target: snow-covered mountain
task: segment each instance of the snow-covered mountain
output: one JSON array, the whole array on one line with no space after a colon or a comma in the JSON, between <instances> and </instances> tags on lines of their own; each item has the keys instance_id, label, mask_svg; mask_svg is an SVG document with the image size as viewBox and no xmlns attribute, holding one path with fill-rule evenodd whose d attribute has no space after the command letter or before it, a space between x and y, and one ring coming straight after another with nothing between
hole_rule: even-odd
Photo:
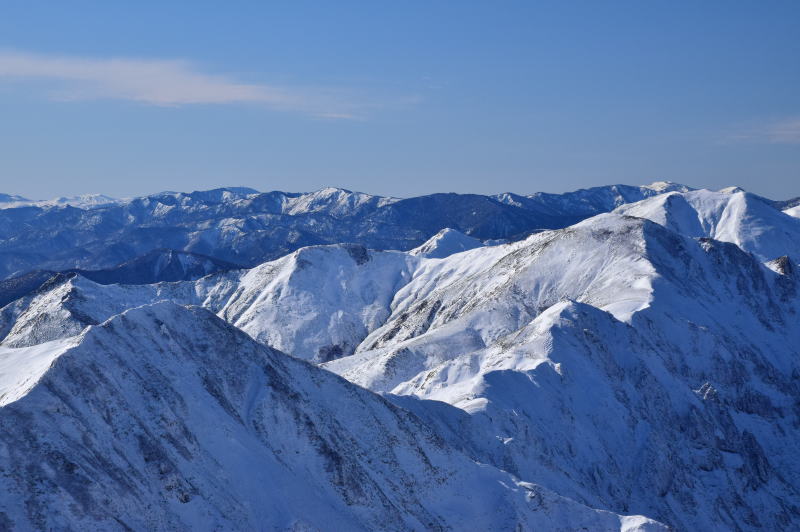
<instances>
[{"instance_id":1,"label":"snow-covered mountain","mask_svg":"<svg viewBox=\"0 0 800 532\"><path fill-rule=\"evenodd\" d=\"M642 517L624 517L588 508L489 466L480 464L452 448L413 415L329 373L260 345L205 310L164 303L130 310L71 339L28 348L0 350L0 524L5 529L159 530L194 529L331 530L487 530L532 529L658 530L664 527Z\"/></svg>"},{"instance_id":2,"label":"snow-covered mountain","mask_svg":"<svg viewBox=\"0 0 800 532\"><path fill-rule=\"evenodd\" d=\"M596 187L560 194L537 193L525 196L509 193L501 194L495 197L505 203L548 214L554 217L572 218L573 223L597 214L610 211L624 204L637 202L647 198L669 192L686 192L693 189L684 185L663 181L658 181L648 185L640 186L617 185Z\"/></svg>"},{"instance_id":3,"label":"snow-covered mountain","mask_svg":"<svg viewBox=\"0 0 800 532\"><path fill-rule=\"evenodd\" d=\"M0 206L6 208L14 205L21 202L31 202L24 197L17 195L12 195L0 193Z\"/></svg>"},{"instance_id":4,"label":"snow-covered mountain","mask_svg":"<svg viewBox=\"0 0 800 532\"><path fill-rule=\"evenodd\" d=\"M412 249L409 253L412 255L428 258L444 258L453 254L484 246L484 243L479 240L470 237L454 229L446 228L435 235L419 247Z\"/></svg>"},{"instance_id":5,"label":"snow-covered mountain","mask_svg":"<svg viewBox=\"0 0 800 532\"><path fill-rule=\"evenodd\" d=\"M791 216L791 212L782 212L770 205L761 198L736 188L716 192L701 190L680 193L674 192L657 196L645 201L621 206L617 209L618 213L649 219L684 235L695 237L707 237L726 242L731 242L765 260L771 260L788 253L795 257L800 257L800 219Z\"/></svg>"},{"instance_id":6,"label":"snow-covered mountain","mask_svg":"<svg viewBox=\"0 0 800 532\"><path fill-rule=\"evenodd\" d=\"M686 238L643 220L608 214L567 229L539 235L476 268L482 249L456 256L406 284L395 297L392 317L367 337L353 355L328 363L325 367L376 391L443 401L471 414L467 421L440 407L427 414L454 433L452 437L480 457L524 477L534 478L558 492L596 506L646 513L681 529L782 528L800 518L795 506L800 476L794 458L798 452L797 412L800 328L796 321L798 279L764 268L756 258L727 243Z\"/></svg>"},{"instance_id":7,"label":"snow-covered mountain","mask_svg":"<svg viewBox=\"0 0 800 532\"><path fill-rule=\"evenodd\" d=\"M235 269L236 265L217 259L203 255L166 249L158 249L109 269L89 271L85 270L74 270L74 272L101 284L146 284L186 280L194 280L219 271Z\"/></svg>"},{"instance_id":8,"label":"snow-covered mountain","mask_svg":"<svg viewBox=\"0 0 800 532\"><path fill-rule=\"evenodd\" d=\"M36 207L40 208L63 207L68 206L83 209L91 209L99 207L123 203L127 200L113 198L102 194L91 194L67 197L60 197L49 200L32 200L16 195L0 194L0 209L5 209L25 207Z\"/></svg>"},{"instance_id":9,"label":"snow-covered mountain","mask_svg":"<svg viewBox=\"0 0 800 532\"><path fill-rule=\"evenodd\" d=\"M47 353L82 347L86 338L129 315L153 314L170 328L169 315L180 315L178 346L218 345L205 337L193 341L194 320L222 324L207 312L176 305L200 305L227 322L226 331L242 331L256 342L322 365L319 370L299 361L290 362L333 380L324 370L334 371L354 384L382 394L401 412L409 412L449 450L489 469L513 474L512 492L526 480L587 507L619 514L643 514L681 530L731 530L792 529L800 526L800 390L799 257L800 222L766 200L739 190L695 191L672 184L654 184L637 203L626 204L618 188L601 210L616 210L505 244L489 246L456 230L443 230L412 251L377 251L355 243L305 247L250 269L218 272L193 281L136 285L101 285L80 275L60 276L0 309L0 368L21 367L12 396L21 400L50 365ZM102 344L140 357L141 345L158 345L156 352L170 351L170 343L138 317L122 340L114 335ZM502 523L520 523L523 529L574 528L547 514L536 528L512 502L513 515ZM416 509L396 528L418 528ZM610 523L584 525L591 529L620 527L620 518L612 515ZM132 371L159 364L138 358L127 366ZM356 408L341 402L330 405L340 416ZM184 383L184 372L211 363L209 359L173 374ZM465 483L476 497L497 497ZM349 208L358 210L371 200L357 200ZM399 206L404 200L392 200L380 209ZM222 346L212 357L226 357ZM368 528L378 521L357 521ZM99 374L117 375L118 367Z\"/></svg>"},{"instance_id":10,"label":"snow-covered mountain","mask_svg":"<svg viewBox=\"0 0 800 532\"><path fill-rule=\"evenodd\" d=\"M208 256L171 250L154 250L146 254L111 268L100 270L69 270L58 272L46 270L36 270L4 280L0 280L0 307L39 289L51 279L68 277L76 274L101 284L146 284L184 280L194 280L212 273L237 268L237 266Z\"/></svg>"},{"instance_id":11,"label":"snow-covered mountain","mask_svg":"<svg viewBox=\"0 0 800 532\"><path fill-rule=\"evenodd\" d=\"M316 361L325 361L352 353L363 338L389 318L392 298L396 290L411 278L411 273L421 259L406 253L369 251L358 245L343 244L304 248L282 258L248 270L237 270L216 274L191 283L165 283L146 285L119 285L103 286L80 275L58 276L40 289L17 300L0 310L0 337L5 345L31 345L75 334L88 325L100 323L125 309L161 300L205 306L260 341L300 357Z\"/></svg>"},{"instance_id":12,"label":"snow-covered mountain","mask_svg":"<svg viewBox=\"0 0 800 532\"><path fill-rule=\"evenodd\" d=\"M437 194L405 199L389 198L330 188L306 194L277 192L260 193L249 188L228 188L188 193L168 192L124 200L96 196L40 202L0 196L0 272L0 279L26 274L33 270L108 269L161 248L197 253L234 264L251 267L305 246L349 242L375 249L411 250L447 227L479 240L517 240L539 230L563 227L631 201L637 201L665 190L686 190L681 185L661 184L639 187L621 185L588 189L562 195L549 194L484 196L467 194Z\"/></svg>"}]
</instances>

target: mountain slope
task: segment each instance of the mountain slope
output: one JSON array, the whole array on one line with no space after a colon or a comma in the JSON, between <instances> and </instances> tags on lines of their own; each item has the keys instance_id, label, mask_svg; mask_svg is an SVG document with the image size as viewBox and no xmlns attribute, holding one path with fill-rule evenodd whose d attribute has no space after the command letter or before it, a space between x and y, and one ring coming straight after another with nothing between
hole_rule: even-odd
<instances>
[{"instance_id":1,"label":"mountain slope","mask_svg":"<svg viewBox=\"0 0 800 532\"><path fill-rule=\"evenodd\" d=\"M79 275L100 284L149 284L187 280L194 280L212 273L239 268L236 265L202 255L171 250L155 250L142 256L114 267L102 270L67 270L61 272L38 270L4 280L0 280L0 307L38 290L51 279L67 276Z\"/></svg>"},{"instance_id":2,"label":"mountain slope","mask_svg":"<svg viewBox=\"0 0 800 532\"><path fill-rule=\"evenodd\" d=\"M337 245L304 248L285 257L241 273L234 272L225 276L212 276L197 283L196 293L200 294L203 304L256 339L304 359L323 362L352 353L366 335L385 322L389 315L392 298L397 289L410 280L418 259L405 253L369 251L359 245Z\"/></svg>"},{"instance_id":3,"label":"mountain slope","mask_svg":"<svg viewBox=\"0 0 800 532\"><path fill-rule=\"evenodd\" d=\"M396 291L407 282L420 259L404 253L369 251L356 244L304 248L282 258L251 269L222 272L194 282L141 285L116 285L104 287L80 275L56 277L50 284L0 309L0 341L5 345L26 346L74 335L89 325L100 323L125 309L161 300L205 306L260 341L308 360L326 361L352 353L367 334L384 323L390 313L390 305Z\"/></svg>"},{"instance_id":4,"label":"mountain slope","mask_svg":"<svg viewBox=\"0 0 800 532\"><path fill-rule=\"evenodd\" d=\"M38 290L58 273L51 271L35 270L25 274L0 281L0 308L14 301L32 293Z\"/></svg>"},{"instance_id":5,"label":"mountain slope","mask_svg":"<svg viewBox=\"0 0 800 532\"><path fill-rule=\"evenodd\" d=\"M188 280L194 280L209 274L221 271L239 268L237 265L203 255L166 249L158 249L109 269L92 271L82 270L74 270L79 274L100 284L147 284Z\"/></svg>"},{"instance_id":6,"label":"mountain slope","mask_svg":"<svg viewBox=\"0 0 800 532\"><path fill-rule=\"evenodd\" d=\"M300 530L435 530L477 528L484 530L533 529L660 530L653 521L592 510L467 458L447 445L415 417L372 394L323 371L262 346L204 310L160 304L126 312L38 356L47 362L15 369L23 374L2 381L0 409L0 523L5 528L35 529L78 528L85 530L134 529L168 530L201 528ZM30 352L0 350L0 363L11 357L30 359Z\"/></svg>"},{"instance_id":7,"label":"mountain slope","mask_svg":"<svg viewBox=\"0 0 800 532\"><path fill-rule=\"evenodd\" d=\"M759 197L738 189L730 189L716 192L701 190L682 193L674 192L640 202L622 206L616 210L620 213L649 219L687 236L696 237L706 237L735 244L746 251L753 253L764 261L771 260L787 254L795 257L800 256L800 221L776 209Z\"/></svg>"},{"instance_id":8,"label":"mountain slope","mask_svg":"<svg viewBox=\"0 0 800 532\"><path fill-rule=\"evenodd\" d=\"M590 505L652 515L680 529L724 530L792 527L799 522L800 471L792 459L798 452L798 398L798 278L773 272L735 246L710 240L695 241L640 219L606 215L567 229L535 236L476 268L482 249L455 256L404 286L395 298L393 316L366 338L354 355L324 365L352 381L375 390L444 401L472 414L465 421L444 408L425 414L442 426L453 428L454 440L477 456Z\"/></svg>"}]
</instances>

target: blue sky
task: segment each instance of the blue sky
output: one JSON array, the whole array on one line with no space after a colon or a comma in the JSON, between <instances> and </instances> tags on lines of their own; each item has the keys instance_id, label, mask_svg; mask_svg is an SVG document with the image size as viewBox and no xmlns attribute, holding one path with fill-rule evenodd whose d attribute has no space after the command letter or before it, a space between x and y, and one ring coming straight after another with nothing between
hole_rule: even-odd
<instances>
[{"instance_id":1,"label":"blue sky","mask_svg":"<svg viewBox=\"0 0 800 532\"><path fill-rule=\"evenodd\" d=\"M734 184L776 198L800 196L800 1L625 1L603 2L537 1L191 2L25 1L0 3L0 191L38 198L93 192L119 196L240 185L266 190L307 191L330 185L397 197L444 191L481 193L559 191L610 183L644 183L662 179L716 188Z\"/></svg>"}]
</instances>

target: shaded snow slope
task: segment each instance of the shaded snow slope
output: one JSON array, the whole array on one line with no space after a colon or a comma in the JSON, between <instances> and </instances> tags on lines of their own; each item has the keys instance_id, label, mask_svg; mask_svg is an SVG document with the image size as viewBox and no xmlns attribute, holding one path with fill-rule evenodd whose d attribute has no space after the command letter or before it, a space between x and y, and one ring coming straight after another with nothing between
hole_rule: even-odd
<instances>
[{"instance_id":1,"label":"shaded snow slope","mask_svg":"<svg viewBox=\"0 0 800 532\"><path fill-rule=\"evenodd\" d=\"M256 339L302 358L323 362L352 353L367 334L384 323L390 314L392 298L397 290L409 281L418 261L415 257L400 252L373 252L355 244L305 248L279 260L259 266L238 276L229 276L220 283L218 275L198 282L199 291L205 295L203 303Z\"/></svg>"},{"instance_id":2,"label":"shaded snow slope","mask_svg":"<svg viewBox=\"0 0 800 532\"><path fill-rule=\"evenodd\" d=\"M532 210L536 210L554 216L571 217L573 223L585 218L613 210L621 205L640 201L661 194L674 191L685 192L693 189L683 185L662 181L642 186L616 185L596 187L559 194L537 193L529 195L506 193L495 196L499 201Z\"/></svg>"},{"instance_id":3,"label":"shaded snow slope","mask_svg":"<svg viewBox=\"0 0 800 532\"><path fill-rule=\"evenodd\" d=\"M489 466L478 464L452 448L414 416L326 372L258 344L205 310L165 303L131 310L85 332L71 345L42 345L36 355L30 350L0 350L0 364L10 358L29 362L13 368L12 388L26 376L36 382L0 408L0 522L3 528L109 530L244 529L287 530L496 530L527 529L658 530L663 528L648 519L592 510Z\"/></svg>"},{"instance_id":4,"label":"shaded snow slope","mask_svg":"<svg viewBox=\"0 0 800 532\"><path fill-rule=\"evenodd\" d=\"M79 274L101 284L147 284L197 279L219 271L239 268L240 266L207 256L198 254L165 249L158 249L109 269L92 271L76 270Z\"/></svg>"},{"instance_id":5,"label":"shaded snow slope","mask_svg":"<svg viewBox=\"0 0 800 532\"><path fill-rule=\"evenodd\" d=\"M105 270L68 270L60 272L44 270L36 270L25 274L0 281L0 307L36 291L52 279L76 274L101 284L148 284L186 280L194 280L216 272L240 268L239 266L203 255L171 250L155 250L147 254Z\"/></svg>"}]
</instances>

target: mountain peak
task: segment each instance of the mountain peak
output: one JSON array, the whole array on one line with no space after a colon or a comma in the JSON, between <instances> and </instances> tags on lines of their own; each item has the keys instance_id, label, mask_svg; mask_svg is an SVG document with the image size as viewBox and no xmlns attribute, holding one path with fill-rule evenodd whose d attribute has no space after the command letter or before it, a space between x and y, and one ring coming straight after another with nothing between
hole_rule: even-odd
<instances>
[{"instance_id":1,"label":"mountain peak","mask_svg":"<svg viewBox=\"0 0 800 532\"><path fill-rule=\"evenodd\" d=\"M30 200L21 196L8 194L0 193L0 203L24 202L28 202L32 200Z\"/></svg>"},{"instance_id":2,"label":"mountain peak","mask_svg":"<svg viewBox=\"0 0 800 532\"><path fill-rule=\"evenodd\" d=\"M795 255L800 248L800 220L787 216L759 197L735 187L718 191L702 189L685 192L675 191L618 207L615 212L648 219L679 233L694 237L706 237L735 244L744 250L754 254L765 261L774 259L785 254Z\"/></svg>"},{"instance_id":3,"label":"mountain peak","mask_svg":"<svg viewBox=\"0 0 800 532\"><path fill-rule=\"evenodd\" d=\"M445 228L421 245L408 252L412 255L428 258L444 258L451 255L480 247L484 245L481 241L466 235L452 228Z\"/></svg>"},{"instance_id":4,"label":"mountain peak","mask_svg":"<svg viewBox=\"0 0 800 532\"><path fill-rule=\"evenodd\" d=\"M323 196L328 196L338 194L353 194L354 192L350 190L338 187L326 187L310 193L311 194Z\"/></svg>"},{"instance_id":5,"label":"mountain peak","mask_svg":"<svg viewBox=\"0 0 800 532\"><path fill-rule=\"evenodd\" d=\"M685 185L680 184L669 181L656 181L647 185L643 185L642 188L650 189L657 192L662 193L673 191L685 192L693 189Z\"/></svg>"}]
</instances>

